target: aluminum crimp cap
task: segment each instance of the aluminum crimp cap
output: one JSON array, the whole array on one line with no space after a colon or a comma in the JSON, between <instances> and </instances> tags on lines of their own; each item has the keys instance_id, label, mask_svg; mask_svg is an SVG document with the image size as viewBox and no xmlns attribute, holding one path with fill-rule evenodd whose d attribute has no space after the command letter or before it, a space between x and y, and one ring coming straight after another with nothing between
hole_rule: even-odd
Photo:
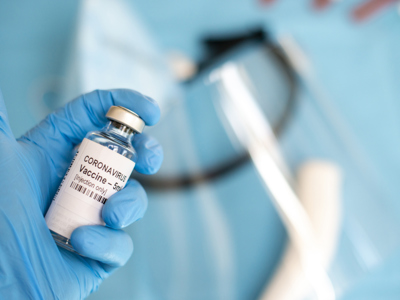
<instances>
[{"instance_id":1,"label":"aluminum crimp cap","mask_svg":"<svg viewBox=\"0 0 400 300\"><path fill-rule=\"evenodd\" d=\"M131 128L135 131L141 134L143 130L145 125L144 121L134 112L128 109L121 106L111 106L106 115L107 118L114 121L118 122Z\"/></svg>"}]
</instances>

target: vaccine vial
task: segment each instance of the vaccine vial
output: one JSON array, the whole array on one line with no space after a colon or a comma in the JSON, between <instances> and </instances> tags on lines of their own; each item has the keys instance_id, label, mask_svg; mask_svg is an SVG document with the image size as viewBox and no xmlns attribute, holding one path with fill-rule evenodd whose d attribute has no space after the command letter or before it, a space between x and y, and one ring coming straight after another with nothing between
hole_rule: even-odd
<instances>
[{"instance_id":1,"label":"vaccine vial","mask_svg":"<svg viewBox=\"0 0 400 300\"><path fill-rule=\"evenodd\" d=\"M80 145L60 185L45 217L46 222L57 245L71 251L75 252L70 243L70 237L75 228L85 225L105 225L102 216L102 208L110 196L124 188L137 161L137 154L131 143L135 133L141 133L144 127L144 122L136 113L120 106L112 106L105 116L110 120L102 130L88 133Z\"/></svg>"}]
</instances>

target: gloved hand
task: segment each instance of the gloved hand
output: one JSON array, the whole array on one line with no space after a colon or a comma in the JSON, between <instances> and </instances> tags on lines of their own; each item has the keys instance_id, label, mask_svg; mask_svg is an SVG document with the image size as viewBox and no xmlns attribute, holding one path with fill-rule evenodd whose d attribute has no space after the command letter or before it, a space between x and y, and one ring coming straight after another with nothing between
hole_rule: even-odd
<instances>
[{"instance_id":1,"label":"gloved hand","mask_svg":"<svg viewBox=\"0 0 400 300\"><path fill-rule=\"evenodd\" d=\"M115 90L111 91L95 91L84 95L69 103L63 108L50 115L36 127L16 141L9 127L5 105L0 94L0 184L1 188L0 205L0 299L83 299L98 288L99 284L117 268L125 264L134 250L131 238L121 229L142 217L147 207L147 198L145 192L138 182L131 179L123 190L109 198L104 206L102 216L108 226L84 226L75 230L71 237L71 244L83 257L57 247L44 220L44 215L72 159L73 148L82 141L87 132L100 129L106 122L105 114L112 105L121 105L138 113L148 125L153 125L159 120L160 112L155 101L131 90ZM143 134L135 136L133 144L138 153L138 159L135 169L143 174L153 174L159 169L163 156L162 149L156 140Z\"/></svg>"}]
</instances>

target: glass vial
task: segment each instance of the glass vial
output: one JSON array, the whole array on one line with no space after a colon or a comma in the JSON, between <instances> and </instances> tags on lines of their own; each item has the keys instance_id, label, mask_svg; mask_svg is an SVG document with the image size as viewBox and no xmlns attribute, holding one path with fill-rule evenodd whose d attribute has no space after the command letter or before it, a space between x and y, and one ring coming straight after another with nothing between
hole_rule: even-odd
<instances>
[{"instance_id":1,"label":"glass vial","mask_svg":"<svg viewBox=\"0 0 400 300\"><path fill-rule=\"evenodd\" d=\"M105 116L111 121L101 130L88 133L82 142L61 183L45 217L46 222L57 245L75 253L70 243L70 238L73 230L80 226L87 225L105 225L101 214L103 206L109 197L124 187L128 180L137 160L137 154L131 143L135 133L141 133L145 125L143 120L135 113L121 106L112 106Z\"/></svg>"}]
</instances>

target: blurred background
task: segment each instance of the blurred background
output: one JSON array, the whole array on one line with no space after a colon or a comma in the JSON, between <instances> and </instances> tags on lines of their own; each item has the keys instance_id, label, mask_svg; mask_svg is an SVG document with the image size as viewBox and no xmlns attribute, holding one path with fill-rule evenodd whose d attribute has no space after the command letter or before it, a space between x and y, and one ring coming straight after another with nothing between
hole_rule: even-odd
<instances>
[{"instance_id":1,"label":"blurred background","mask_svg":"<svg viewBox=\"0 0 400 300\"><path fill-rule=\"evenodd\" d=\"M142 182L149 194L149 207L145 218L126 229L135 242L135 253L128 263L109 278L89 299L194 299L299 299L400 299L400 186L397 181L400 168L400 3L389 0L308 1L268 0L191 0L137 1L119 0L47 1L0 2L0 87L5 99L13 132L17 138L51 112L80 94L96 89L123 88L135 89L154 98L160 103L163 116L158 126L145 129L160 141L164 148L165 162L156 176L132 175Z\"/></svg>"}]
</instances>

